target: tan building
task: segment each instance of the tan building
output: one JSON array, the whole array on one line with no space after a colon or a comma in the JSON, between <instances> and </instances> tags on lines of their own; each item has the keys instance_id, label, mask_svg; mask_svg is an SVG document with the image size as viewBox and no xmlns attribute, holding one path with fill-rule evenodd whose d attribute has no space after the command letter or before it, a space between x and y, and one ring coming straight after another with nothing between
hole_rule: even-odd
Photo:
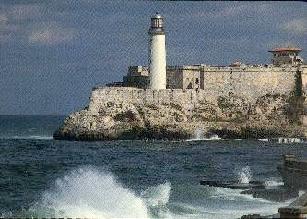
<instances>
[{"instance_id":1,"label":"tan building","mask_svg":"<svg viewBox=\"0 0 307 219\"><path fill-rule=\"evenodd\" d=\"M189 66L168 66L167 71L167 89L203 89L203 83L201 86L201 82L203 78L204 66L202 65L191 65Z\"/></svg>"},{"instance_id":2,"label":"tan building","mask_svg":"<svg viewBox=\"0 0 307 219\"><path fill-rule=\"evenodd\" d=\"M273 55L272 61L273 65L277 66L286 65L291 65L296 66L303 63L303 59L299 56L299 52L302 50L299 48L292 48L289 47L285 48L276 48L272 50L269 50Z\"/></svg>"},{"instance_id":3,"label":"tan building","mask_svg":"<svg viewBox=\"0 0 307 219\"><path fill-rule=\"evenodd\" d=\"M199 89L199 88L203 89L203 83L201 86L201 76L203 76L202 72L204 71L203 65L192 65L190 66L167 66L166 77L166 88L169 89ZM148 88L149 84L149 74L147 66L129 66L127 75L123 77L123 86L127 87Z\"/></svg>"},{"instance_id":4,"label":"tan building","mask_svg":"<svg viewBox=\"0 0 307 219\"><path fill-rule=\"evenodd\" d=\"M129 66L127 75L123 77L123 86L126 87L132 87L143 88L147 88L149 84L149 72L148 67L144 66Z\"/></svg>"}]
</instances>

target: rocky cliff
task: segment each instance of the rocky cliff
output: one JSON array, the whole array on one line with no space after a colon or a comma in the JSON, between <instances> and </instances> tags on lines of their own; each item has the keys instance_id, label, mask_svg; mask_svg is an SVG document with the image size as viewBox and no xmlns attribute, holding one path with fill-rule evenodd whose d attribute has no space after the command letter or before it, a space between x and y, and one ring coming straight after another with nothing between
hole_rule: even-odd
<instances>
[{"instance_id":1,"label":"rocky cliff","mask_svg":"<svg viewBox=\"0 0 307 219\"><path fill-rule=\"evenodd\" d=\"M301 107L302 97L295 95L295 90L291 93L271 93L251 99L235 94L208 96L205 90L161 90L157 91L132 88L112 88L104 87L93 89L89 104L86 108L67 117L62 125L54 134L54 139L81 140L101 140L124 139L142 139L146 138L163 139L184 139L193 138L196 132L202 132L206 135L217 134L221 137L226 138L260 138L284 136L285 137L302 137L304 132L300 122Z\"/></svg>"}]
</instances>

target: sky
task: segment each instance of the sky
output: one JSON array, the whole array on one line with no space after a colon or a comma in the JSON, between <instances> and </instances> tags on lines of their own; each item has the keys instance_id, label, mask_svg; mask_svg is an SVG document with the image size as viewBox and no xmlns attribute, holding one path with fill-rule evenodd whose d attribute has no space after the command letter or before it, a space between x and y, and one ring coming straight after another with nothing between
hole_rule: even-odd
<instances>
[{"instance_id":1,"label":"sky","mask_svg":"<svg viewBox=\"0 0 307 219\"><path fill-rule=\"evenodd\" d=\"M271 54L267 51L275 47L288 46L296 46L303 49L301 56L307 60L307 2L263 2L199 1L195 2L173 1L137 1L67 0L40 1L30 0L0 0L0 114L9 115L50 115L65 115L81 109L87 105L93 86L100 85L115 81L121 81L130 65L147 65L148 32L151 16L158 12L165 17L167 60L168 65L208 64L215 65L228 65L237 60L251 64L263 64L270 63Z\"/></svg>"}]
</instances>

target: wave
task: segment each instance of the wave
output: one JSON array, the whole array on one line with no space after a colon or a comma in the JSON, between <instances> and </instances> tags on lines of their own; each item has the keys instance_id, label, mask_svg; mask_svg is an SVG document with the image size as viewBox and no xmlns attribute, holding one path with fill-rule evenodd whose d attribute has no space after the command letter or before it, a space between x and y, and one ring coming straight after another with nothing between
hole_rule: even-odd
<instances>
[{"instance_id":1,"label":"wave","mask_svg":"<svg viewBox=\"0 0 307 219\"><path fill-rule=\"evenodd\" d=\"M213 192L212 198L219 199L225 202L226 201L233 203L234 206L219 209L217 213L218 213L216 218L239 218L243 215L249 214L253 214L270 215L278 213L278 208L287 206L296 199L291 199L281 202L273 201L262 198L256 198L249 194L241 194L242 190L238 189L216 188L214 194ZM236 204L240 201L240 205Z\"/></svg>"},{"instance_id":2,"label":"wave","mask_svg":"<svg viewBox=\"0 0 307 219\"><path fill-rule=\"evenodd\" d=\"M277 203L266 199L260 198L256 198L251 194L244 194L240 193L245 190L241 189L234 189L217 187L213 189L215 190L211 196L212 198L217 199L227 200L236 201L240 201L257 203Z\"/></svg>"},{"instance_id":3,"label":"wave","mask_svg":"<svg viewBox=\"0 0 307 219\"><path fill-rule=\"evenodd\" d=\"M281 137L277 138L271 138L257 139L258 141L269 142L275 142L280 144L284 144L299 143L305 143L304 139L298 138L290 138L284 137Z\"/></svg>"},{"instance_id":4,"label":"wave","mask_svg":"<svg viewBox=\"0 0 307 219\"><path fill-rule=\"evenodd\" d=\"M251 214L271 215L277 213L278 208L286 206L290 204L293 200L289 200L285 202L276 202L268 200L261 198L256 198L249 194L240 194L244 190L239 189L235 189L216 187L203 186L203 189L198 191L198 193L205 191L207 197L203 202L190 204L175 203L177 208L182 212L186 212L196 216L194 217L181 217L184 218L214 218L218 219L227 218L241 218L242 215Z\"/></svg>"},{"instance_id":5,"label":"wave","mask_svg":"<svg viewBox=\"0 0 307 219\"><path fill-rule=\"evenodd\" d=\"M212 135L208 137L208 135L207 133L205 137L205 135L204 130L200 128L196 128L198 129L195 129L193 138L186 140L189 141L194 141L209 140L221 140L221 138L216 134L211 133L213 134Z\"/></svg>"},{"instance_id":6,"label":"wave","mask_svg":"<svg viewBox=\"0 0 307 219\"><path fill-rule=\"evenodd\" d=\"M285 183L281 181L276 179L269 179L265 181L264 184L266 188L269 188L283 186L284 184Z\"/></svg>"},{"instance_id":7,"label":"wave","mask_svg":"<svg viewBox=\"0 0 307 219\"><path fill-rule=\"evenodd\" d=\"M171 186L170 182L166 182L166 183L156 186L150 187L143 192L142 191L141 196L145 202L150 212L151 217L158 218L173 218L172 214L169 210L167 205L169 201L171 190Z\"/></svg>"},{"instance_id":8,"label":"wave","mask_svg":"<svg viewBox=\"0 0 307 219\"><path fill-rule=\"evenodd\" d=\"M41 198L29 209L16 216L21 217L41 217L99 218L103 219L120 218L141 218L145 219L154 218L166 218L170 219L179 218L236 218L240 217L244 214L256 213L269 214L276 212L279 207L287 205L283 202L274 202L259 198L254 198L248 194L241 194L242 190L191 185L187 184L183 186L177 185L175 186L168 182L147 188L141 192L137 193L121 184L114 175L110 172L90 166L86 166L72 171L55 181L53 187L42 193Z\"/></svg>"},{"instance_id":9,"label":"wave","mask_svg":"<svg viewBox=\"0 0 307 219\"><path fill-rule=\"evenodd\" d=\"M260 141L268 142L270 140L267 138L263 138L265 139L257 139Z\"/></svg>"},{"instance_id":10,"label":"wave","mask_svg":"<svg viewBox=\"0 0 307 219\"><path fill-rule=\"evenodd\" d=\"M130 189L126 188L110 173L106 171L99 170L93 167L84 167L73 171L64 177L56 180L54 188L43 193L41 200L32 206L29 210L30 217L52 217L99 218L103 219L118 218L149 218L158 216L165 218L166 214L171 217L166 206L169 200L171 185L169 182L153 187L149 188L138 195Z\"/></svg>"},{"instance_id":11,"label":"wave","mask_svg":"<svg viewBox=\"0 0 307 219\"><path fill-rule=\"evenodd\" d=\"M14 135L16 136L0 136L0 139L14 139L29 140L33 139L34 140L52 140L53 138L53 136L39 135L34 135L24 136L20 136Z\"/></svg>"},{"instance_id":12,"label":"wave","mask_svg":"<svg viewBox=\"0 0 307 219\"><path fill-rule=\"evenodd\" d=\"M287 138L281 137L277 139L279 144L283 144L296 143L304 143L304 140L299 138Z\"/></svg>"},{"instance_id":13,"label":"wave","mask_svg":"<svg viewBox=\"0 0 307 219\"><path fill-rule=\"evenodd\" d=\"M44 193L40 202L38 203L29 210L33 212L33 216L44 217L69 217L100 218L104 219L111 218L149 218L149 213L145 202L132 191L122 186L115 178L112 174L104 171L98 171L97 169L90 167L85 167L71 172L63 178L57 180L53 189Z\"/></svg>"},{"instance_id":14,"label":"wave","mask_svg":"<svg viewBox=\"0 0 307 219\"><path fill-rule=\"evenodd\" d=\"M214 140L212 141L217 140L222 140L222 138L221 138L217 135L213 135L208 138L202 137L198 137L185 140L188 141L210 141Z\"/></svg>"},{"instance_id":15,"label":"wave","mask_svg":"<svg viewBox=\"0 0 307 219\"><path fill-rule=\"evenodd\" d=\"M252 173L250 168L249 166L245 166L245 168L244 166L238 174L239 182L239 183L246 184L247 184L251 181L252 177Z\"/></svg>"},{"instance_id":16,"label":"wave","mask_svg":"<svg viewBox=\"0 0 307 219\"><path fill-rule=\"evenodd\" d=\"M150 187L143 192L141 194L142 198L144 198L145 199L147 204L150 206L154 207L155 206L162 206L167 204L169 200L171 190L171 186L170 182L166 182L166 183L156 186Z\"/></svg>"}]
</instances>

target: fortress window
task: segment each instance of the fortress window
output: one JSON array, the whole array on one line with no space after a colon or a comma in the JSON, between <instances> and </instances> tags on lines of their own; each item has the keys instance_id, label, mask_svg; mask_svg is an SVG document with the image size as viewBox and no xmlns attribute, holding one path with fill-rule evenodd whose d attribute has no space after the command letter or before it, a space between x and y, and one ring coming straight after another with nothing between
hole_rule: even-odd
<instances>
[{"instance_id":1,"label":"fortress window","mask_svg":"<svg viewBox=\"0 0 307 219\"><path fill-rule=\"evenodd\" d=\"M193 87L192 83L190 82L187 87L187 89L192 89Z\"/></svg>"}]
</instances>

